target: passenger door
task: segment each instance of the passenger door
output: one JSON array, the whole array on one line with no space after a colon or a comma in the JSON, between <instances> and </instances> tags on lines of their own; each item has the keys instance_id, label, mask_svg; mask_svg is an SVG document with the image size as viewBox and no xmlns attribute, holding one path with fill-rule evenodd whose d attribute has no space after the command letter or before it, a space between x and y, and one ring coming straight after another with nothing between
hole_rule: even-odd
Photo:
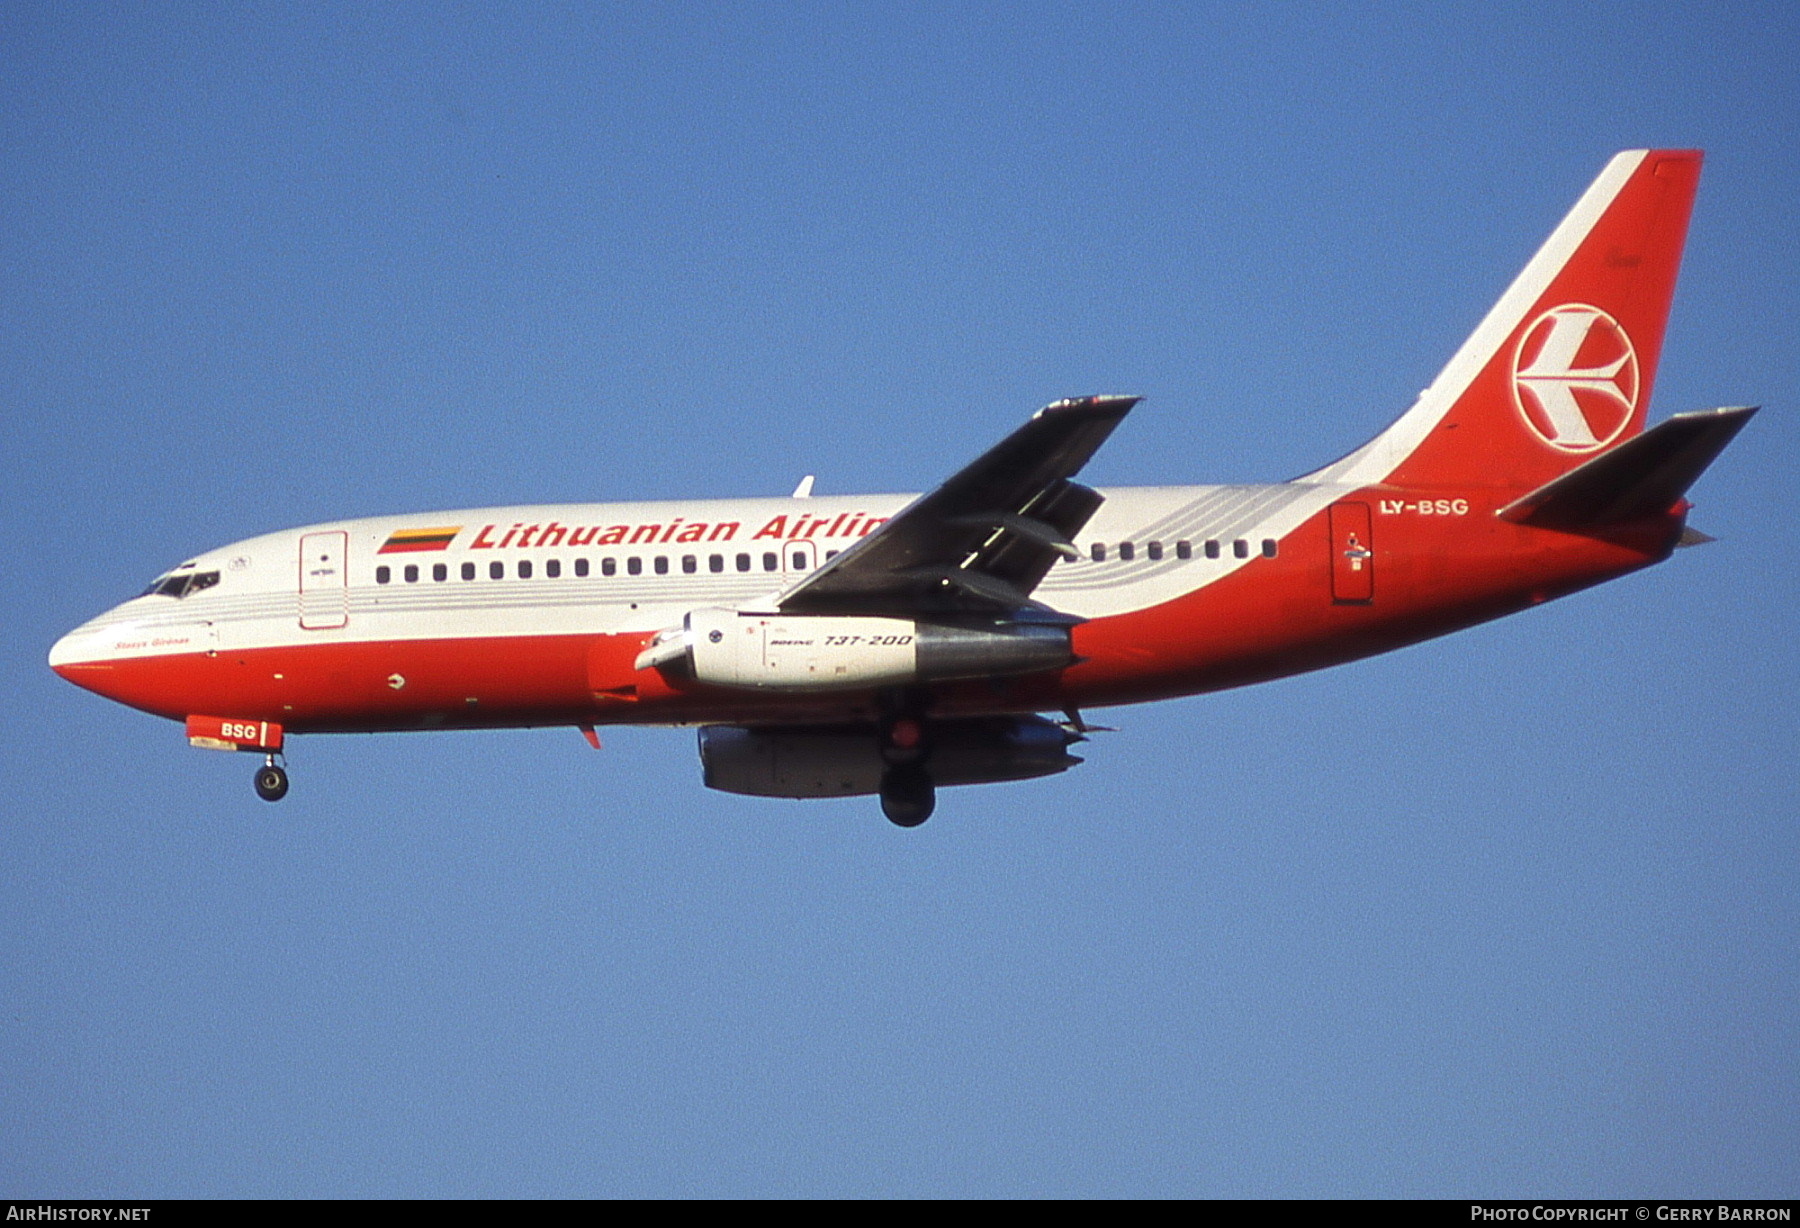
<instances>
[{"instance_id":1,"label":"passenger door","mask_svg":"<svg viewBox=\"0 0 1800 1228\"><path fill-rule=\"evenodd\" d=\"M300 540L299 557L299 619L301 628L311 630L344 628L348 622L347 531L328 531L303 535Z\"/></svg>"}]
</instances>

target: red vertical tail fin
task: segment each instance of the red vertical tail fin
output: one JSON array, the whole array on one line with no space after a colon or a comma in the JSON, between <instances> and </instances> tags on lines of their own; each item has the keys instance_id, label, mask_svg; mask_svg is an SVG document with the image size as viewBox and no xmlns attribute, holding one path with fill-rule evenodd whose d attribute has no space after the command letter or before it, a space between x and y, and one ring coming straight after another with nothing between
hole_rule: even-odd
<instances>
[{"instance_id":1,"label":"red vertical tail fin","mask_svg":"<svg viewBox=\"0 0 1800 1228\"><path fill-rule=\"evenodd\" d=\"M1356 452L1312 476L1313 480L1404 486L1493 486L1523 490L1536 488L1643 428L1702 159L1700 151L1634 150L1615 156L1413 408L1381 435Z\"/></svg>"}]
</instances>

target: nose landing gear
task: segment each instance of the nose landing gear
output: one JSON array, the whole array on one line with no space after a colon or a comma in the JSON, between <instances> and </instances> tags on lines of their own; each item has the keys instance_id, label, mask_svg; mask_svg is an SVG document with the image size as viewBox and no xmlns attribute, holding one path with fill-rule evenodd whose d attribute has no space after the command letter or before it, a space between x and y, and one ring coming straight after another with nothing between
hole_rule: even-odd
<instances>
[{"instance_id":1,"label":"nose landing gear","mask_svg":"<svg viewBox=\"0 0 1800 1228\"><path fill-rule=\"evenodd\" d=\"M264 766L257 771L254 780L255 791L260 798L268 802L277 802L287 795L289 787L289 779L284 767L277 765L275 754L270 754L266 757Z\"/></svg>"}]
</instances>

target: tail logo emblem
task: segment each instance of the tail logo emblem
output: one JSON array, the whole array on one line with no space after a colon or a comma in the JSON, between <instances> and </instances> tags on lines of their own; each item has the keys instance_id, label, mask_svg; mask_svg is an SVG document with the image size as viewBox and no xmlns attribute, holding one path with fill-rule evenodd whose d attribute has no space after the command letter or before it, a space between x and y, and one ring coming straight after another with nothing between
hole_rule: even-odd
<instances>
[{"instance_id":1,"label":"tail logo emblem","mask_svg":"<svg viewBox=\"0 0 1800 1228\"><path fill-rule=\"evenodd\" d=\"M1632 418L1640 392L1639 369L1634 346L1619 322L1600 309L1584 304L1567 304L1545 311L1522 334L1514 355L1512 380L1515 402L1526 424L1548 445L1564 452L1581 453L1596 451L1620 436Z\"/></svg>"}]
</instances>

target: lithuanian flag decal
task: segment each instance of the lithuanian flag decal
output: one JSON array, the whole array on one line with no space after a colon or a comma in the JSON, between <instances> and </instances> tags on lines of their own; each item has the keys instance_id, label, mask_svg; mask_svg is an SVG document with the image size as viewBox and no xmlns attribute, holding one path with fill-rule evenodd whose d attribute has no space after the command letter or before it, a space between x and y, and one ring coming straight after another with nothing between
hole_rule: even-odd
<instances>
[{"instance_id":1,"label":"lithuanian flag decal","mask_svg":"<svg viewBox=\"0 0 1800 1228\"><path fill-rule=\"evenodd\" d=\"M379 554L414 552L439 551L445 550L461 530L461 526L404 529L394 532L379 549Z\"/></svg>"}]
</instances>

